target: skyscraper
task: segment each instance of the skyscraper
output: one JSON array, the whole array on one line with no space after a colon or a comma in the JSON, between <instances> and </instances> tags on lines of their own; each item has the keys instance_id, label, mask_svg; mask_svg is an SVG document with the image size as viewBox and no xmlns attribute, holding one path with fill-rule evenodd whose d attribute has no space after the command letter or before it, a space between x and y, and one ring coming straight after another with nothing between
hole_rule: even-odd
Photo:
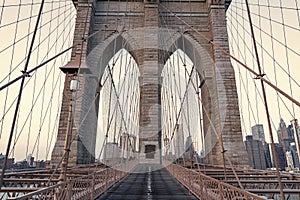
<instances>
[{"instance_id":1,"label":"skyscraper","mask_svg":"<svg viewBox=\"0 0 300 200\"><path fill-rule=\"evenodd\" d=\"M253 139L253 136L249 135L245 137L247 138L246 139L245 144L247 153L248 155L249 165L254 168L257 169L265 169L267 168L265 155L264 150L263 143L262 141Z\"/></svg>"},{"instance_id":2,"label":"skyscraper","mask_svg":"<svg viewBox=\"0 0 300 200\"><path fill-rule=\"evenodd\" d=\"M285 154L286 154L287 166L288 168L293 169L294 169L294 162L293 158L292 153L291 151L286 151Z\"/></svg>"},{"instance_id":3,"label":"skyscraper","mask_svg":"<svg viewBox=\"0 0 300 200\"><path fill-rule=\"evenodd\" d=\"M290 148L293 160L294 167L300 168L299 167L299 161L297 153L297 148L296 150L295 142L293 142L292 141L291 146Z\"/></svg>"},{"instance_id":4,"label":"skyscraper","mask_svg":"<svg viewBox=\"0 0 300 200\"><path fill-rule=\"evenodd\" d=\"M175 142L174 140L175 144L175 154L176 158L181 157L185 151L184 148L185 150L184 135L183 130L183 126L179 124L178 123L176 127L177 129L176 128Z\"/></svg>"},{"instance_id":5,"label":"skyscraper","mask_svg":"<svg viewBox=\"0 0 300 200\"><path fill-rule=\"evenodd\" d=\"M289 142L286 141L289 141L289 138L287 129L286 124L282 118L281 117L277 132L278 135L278 139L279 145L280 143L284 150L284 152L288 150Z\"/></svg>"},{"instance_id":6,"label":"skyscraper","mask_svg":"<svg viewBox=\"0 0 300 200\"><path fill-rule=\"evenodd\" d=\"M271 154L270 149L270 144L269 144L265 142L264 144L263 142L264 153L265 155L267 168L271 168L273 167L272 162Z\"/></svg>"},{"instance_id":7,"label":"skyscraper","mask_svg":"<svg viewBox=\"0 0 300 200\"><path fill-rule=\"evenodd\" d=\"M291 124L287 126L287 131L288 137L292 143L293 142L295 141L294 136L293 126Z\"/></svg>"},{"instance_id":8,"label":"skyscraper","mask_svg":"<svg viewBox=\"0 0 300 200\"><path fill-rule=\"evenodd\" d=\"M286 168L287 166L286 156L282 146L280 144L276 143L275 145L275 149L278 161L278 163L280 170L285 170L285 166Z\"/></svg>"},{"instance_id":9,"label":"skyscraper","mask_svg":"<svg viewBox=\"0 0 300 200\"><path fill-rule=\"evenodd\" d=\"M262 142L265 142L265 136L264 131L263 124L256 124L256 125L251 127L252 131L253 140L258 140Z\"/></svg>"},{"instance_id":10,"label":"skyscraper","mask_svg":"<svg viewBox=\"0 0 300 200\"><path fill-rule=\"evenodd\" d=\"M291 120L292 125L294 134L295 148L296 152L295 153L298 158L298 166L300 165L299 160L300 162L300 143L299 138L300 140L299 133L299 129L300 129L298 124L298 120L296 119L292 119L294 120ZM296 162L296 159L295 160Z\"/></svg>"}]
</instances>

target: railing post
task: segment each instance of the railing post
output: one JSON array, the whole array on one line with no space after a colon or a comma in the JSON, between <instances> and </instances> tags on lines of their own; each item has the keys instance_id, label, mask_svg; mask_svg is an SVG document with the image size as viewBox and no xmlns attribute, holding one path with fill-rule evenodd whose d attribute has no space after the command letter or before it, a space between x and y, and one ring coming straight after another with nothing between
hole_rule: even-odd
<instances>
[{"instance_id":1,"label":"railing post","mask_svg":"<svg viewBox=\"0 0 300 200\"><path fill-rule=\"evenodd\" d=\"M112 169L114 170L114 183L118 182L117 181L117 170L116 169Z\"/></svg>"},{"instance_id":2,"label":"railing post","mask_svg":"<svg viewBox=\"0 0 300 200\"><path fill-rule=\"evenodd\" d=\"M125 174L124 167L123 165L122 165L121 166L120 165L118 169L120 172L120 174L122 177L124 172Z\"/></svg>"},{"instance_id":3,"label":"railing post","mask_svg":"<svg viewBox=\"0 0 300 200\"><path fill-rule=\"evenodd\" d=\"M126 174L128 173L126 166L127 168L127 166L126 162L123 166L124 177L125 175Z\"/></svg>"},{"instance_id":4,"label":"railing post","mask_svg":"<svg viewBox=\"0 0 300 200\"><path fill-rule=\"evenodd\" d=\"M188 170L188 182L189 190L191 190L191 184L192 186L191 181L191 170Z\"/></svg>"},{"instance_id":5,"label":"railing post","mask_svg":"<svg viewBox=\"0 0 300 200\"><path fill-rule=\"evenodd\" d=\"M205 191L205 195L206 199L209 199L208 196L207 186L204 184L208 182L203 180L204 177L201 178L201 179L204 191Z\"/></svg>"},{"instance_id":6,"label":"railing post","mask_svg":"<svg viewBox=\"0 0 300 200\"><path fill-rule=\"evenodd\" d=\"M172 174L175 178L174 170L174 166L175 168L174 164L172 164L173 172L172 170Z\"/></svg>"},{"instance_id":7,"label":"railing post","mask_svg":"<svg viewBox=\"0 0 300 200\"><path fill-rule=\"evenodd\" d=\"M105 172L105 190L104 190L105 192L108 188L108 167Z\"/></svg>"},{"instance_id":8,"label":"railing post","mask_svg":"<svg viewBox=\"0 0 300 200\"><path fill-rule=\"evenodd\" d=\"M223 192L222 187L220 183L218 183L219 196L220 198L218 199L223 200Z\"/></svg>"},{"instance_id":9,"label":"railing post","mask_svg":"<svg viewBox=\"0 0 300 200\"><path fill-rule=\"evenodd\" d=\"M67 187L66 195L66 199L69 200L71 200L72 196L72 189L73 183L74 182L70 181L69 182L65 184L67 184L66 188ZM64 192L64 190L61 191Z\"/></svg>"},{"instance_id":10,"label":"railing post","mask_svg":"<svg viewBox=\"0 0 300 200\"><path fill-rule=\"evenodd\" d=\"M200 190L200 197L204 198L202 199L208 199L204 197L204 192L203 194L204 187L201 174L197 175L199 176L199 180Z\"/></svg>"},{"instance_id":11,"label":"railing post","mask_svg":"<svg viewBox=\"0 0 300 200\"><path fill-rule=\"evenodd\" d=\"M54 195L53 199L55 200L59 200L60 198L57 196L60 194L60 190L62 189L58 188L55 188L54 191Z\"/></svg>"},{"instance_id":12,"label":"railing post","mask_svg":"<svg viewBox=\"0 0 300 200\"><path fill-rule=\"evenodd\" d=\"M95 183L95 171L92 175L91 186L90 190L91 189L90 193L91 191L90 195L90 199L93 200L94 199L94 195Z\"/></svg>"}]
</instances>

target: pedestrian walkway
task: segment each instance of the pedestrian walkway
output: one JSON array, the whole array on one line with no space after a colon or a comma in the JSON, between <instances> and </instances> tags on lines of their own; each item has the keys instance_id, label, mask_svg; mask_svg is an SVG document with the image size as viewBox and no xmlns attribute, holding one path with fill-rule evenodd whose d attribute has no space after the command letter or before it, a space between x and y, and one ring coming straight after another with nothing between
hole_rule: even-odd
<instances>
[{"instance_id":1,"label":"pedestrian walkway","mask_svg":"<svg viewBox=\"0 0 300 200\"><path fill-rule=\"evenodd\" d=\"M165 200L169 199L176 200L193 200L198 198L189 193L189 191L172 177L166 169L157 164L139 164L127 177L115 185L97 199L100 200L140 200L144 199L151 200Z\"/></svg>"}]
</instances>

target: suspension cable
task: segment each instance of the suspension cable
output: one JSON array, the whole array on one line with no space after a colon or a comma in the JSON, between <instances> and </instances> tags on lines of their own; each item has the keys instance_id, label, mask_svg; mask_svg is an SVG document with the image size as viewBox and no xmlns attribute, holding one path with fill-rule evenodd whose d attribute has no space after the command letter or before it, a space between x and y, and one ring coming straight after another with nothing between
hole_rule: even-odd
<instances>
[{"instance_id":1,"label":"suspension cable","mask_svg":"<svg viewBox=\"0 0 300 200\"><path fill-rule=\"evenodd\" d=\"M203 34L191 26L182 19L176 15L176 14L166 7L164 5L160 4L161 6L169 12L175 17L186 25L206 40L216 48L223 52L224 54L228 56L234 60L243 67L245 68L253 74L259 79L260 79L268 85L279 92L281 94L298 106L300 107L300 102L295 99L279 88L277 87L272 83L261 76L261 75L250 68L245 64L232 55L220 46L216 44L211 40Z\"/></svg>"},{"instance_id":2,"label":"suspension cable","mask_svg":"<svg viewBox=\"0 0 300 200\"><path fill-rule=\"evenodd\" d=\"M285 199L283 191L283 186L281 180L281 176L279 171L279 167L277 153L275 149L274 140L272 132L272 129L270 120L270 116L268 107L268 103L266 95L265 86L264 88L264 83L261 79L261 83L265 108L269 130L270 137L271 141L271 146L274 158L274 162L276 167L276 172L279 184L280 190L280 194L281 200L283 200ZM251 33L252 34L253 44L257 61L258 71L259 69L259 74L262 75L261 67L256 44L255 36L253 28L251 15L250 13L250 9L248 4L248 0L244 0L246 1L247 10L249 21Z\"/></svg>"},{"instance_id":3,"label":"suspension cable","mask_svg":"<svg viewBox=\"0 0 300 200\"><path fill-rule=\"evenodd\" d=\"M23 77L22 80L19 91L18 99L17 101L16 108L12 124L11 129L11 130L7 147L4 161L1 174L0 184L0 188L2 187L4 175L5 174L8 157L8 156L10 149L13 135L16 121L18 113L21 100L22 92L23 92L23 88L25 81L25 77ZM32 51L35 39L35 37L37 33L39 22L40 24L41 15L43 8L45 0L42 0L41 4L38 18L36 23L35 30L30 47L29 52L25 66L23 71L26 72L28 67Z\"/></svg>"}]
</instances>

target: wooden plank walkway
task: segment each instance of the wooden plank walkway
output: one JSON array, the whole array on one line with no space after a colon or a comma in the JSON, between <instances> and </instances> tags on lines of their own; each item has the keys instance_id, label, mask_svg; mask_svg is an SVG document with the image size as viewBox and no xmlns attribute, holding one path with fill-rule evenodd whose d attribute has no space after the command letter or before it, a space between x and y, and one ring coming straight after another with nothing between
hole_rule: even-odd
<instances>
[{"instance_id":1,"label":"wooden plank walkway","mask_svg":"<svg viewBox=\"0 0 300 200\"><path fill-rule=\"evenodd\" d=\"M198 198L189 193L189 191L176 180L170 174L166 169L157 164L138 164L134 171L130 174L124 179L115 185L97 199L100 200L135 200L133 199L139 200L143 199L152 200L167 200L165 199L180 200L184 199L187 200L194 200Z\"/></svg>"}]
</instances>

